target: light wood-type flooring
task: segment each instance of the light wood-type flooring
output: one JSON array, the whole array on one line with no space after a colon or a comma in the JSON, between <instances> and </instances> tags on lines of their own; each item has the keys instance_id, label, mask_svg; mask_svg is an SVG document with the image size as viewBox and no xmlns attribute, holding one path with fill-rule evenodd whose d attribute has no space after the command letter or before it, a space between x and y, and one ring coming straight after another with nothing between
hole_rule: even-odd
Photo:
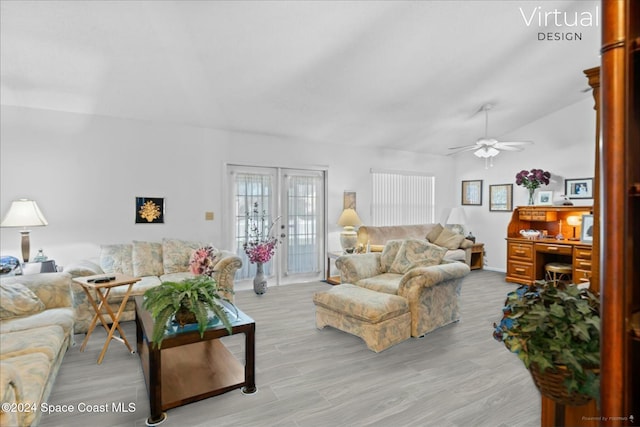
<instances>
[{"instance_id":1,"label":"light wood-type flooring","mask_svg":"<svg viewBox=\"0 0 640 427\"><path fill-rule=\"evenodd\" d=\"M312 293L330 288L327 283L317 282L268 288L266 295L258 296L251 291L238 291L235 303L256 321L256 381L259 391L253 395L244 395L238 390L170 410L163 426L394 426L540 426L540 396L522 362L492 337L492 322L499 320L506 293L517 286L503 282L505 274L477 269L464 279L462 289L462 317L460 322L439 329L420 339L414 338L377 354L367 349L361 339L328 327L322 330L316 330ZM144 426L149 410L146 388L137 354L129 354L123 345L113 340L101 366L95 363L107 333L101 328L95 331L85 352L78 352L84 335L76 335L77 344L66 354L48 403L52 405L68 405L74 409L73 413L44 414L41 421L42 426ZM243 356L243 335L223 339L235 355ZM125 322L124 329L131 343L135 344L135 323ZM98 405L105 413L80 412L86 405ZM131 412L119 412L112 406L114 402L127 408L133 403Z\"/></svg>"}]
</instances>

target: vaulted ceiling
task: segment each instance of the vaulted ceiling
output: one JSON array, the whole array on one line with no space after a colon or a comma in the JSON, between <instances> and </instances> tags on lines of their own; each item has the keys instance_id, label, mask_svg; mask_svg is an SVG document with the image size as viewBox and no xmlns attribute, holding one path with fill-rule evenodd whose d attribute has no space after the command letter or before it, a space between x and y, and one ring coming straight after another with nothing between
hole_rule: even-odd
<instances>
[{"instance_id":1,"label":"vaulted ceiling","mask_svg":"<svg viewBox=\"0 0 640 427\"><path fill-rule=\"evenodd\" d=\"M1 1L1 103L7 105L174 123L287 137L305 143L326 143L381 147L445 154L448 146L470 144L484 134L484 115L475 113L487 101L496 104L490 115L490 134L497 137L589 96L584 91L587 85L581 71L599 64L600 29L597 25L598 1L568 1L174 1ZM580 33L582 40L540 41L538 33ZM576 15L582 25L571 27L553 22L557 15L571 23ZM550 11L548 27L540 27L538 19Z\"/></svg>"}]
</instances>

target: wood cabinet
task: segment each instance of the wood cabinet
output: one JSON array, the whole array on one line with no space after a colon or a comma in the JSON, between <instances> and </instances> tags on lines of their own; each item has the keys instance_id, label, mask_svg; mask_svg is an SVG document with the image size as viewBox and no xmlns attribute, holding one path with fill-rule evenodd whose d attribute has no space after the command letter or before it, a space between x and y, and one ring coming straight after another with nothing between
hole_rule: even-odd
<instances>
[{"instance_id":1,"label":"wood cabinet","mask_svg":"<svg viewBox=\"0 0 640 427\"><path fill-rule=\"evenodd\" d=\"M592 253L593 251L591 246L578 245L574 247L573 256L573 283L583 283L591 281L592 273Z\"/></svg>"},{"instance_id":2,"label":"wood cabinet","mask_svg":"<svg viewBox=\"0 0 640 427\"><path fill-rule=\"evenodd\" d=\"M606 423L607 426L637 425L640 411L640 339L634 334L631 320L640 313L640 276L638 269L640 258L640 165L640 2L636 0L602 0L602 38L600 82L602 132L601 151L601 194L600 207L603 214L600 265L602 335L601 350L601 418L635 415L635 421L621 419Z\"/></svg>"}]
</instances>

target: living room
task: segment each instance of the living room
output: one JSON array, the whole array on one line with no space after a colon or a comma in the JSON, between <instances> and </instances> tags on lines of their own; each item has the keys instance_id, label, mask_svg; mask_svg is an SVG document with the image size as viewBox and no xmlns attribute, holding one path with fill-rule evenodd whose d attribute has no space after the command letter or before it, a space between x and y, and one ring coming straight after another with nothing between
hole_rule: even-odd
<instances>
[{"instance_id":1,"label":"living room","mask_svg":"<svg viewBox=\"0 0 640 427\"><path fill-rule=\"evenodd\" d=\"M592 25L580 26L581 40L537 41L538 31L525 23L538 5L531 2L473 2L417 2L410 4L341 2L285 3L189 2L185 4L133 2L131 7L108 3L2 2L1 209L4 214L13 200L26 197L37 201L49 224L31 231L32 254L40 248L61 267L82 259L99 257L101 244L161 240L167 237L208 242L236 252L231 220L229 167L233 165L320 171L325 175L325 251L340 250L338 218L342 212L344 191L357 193L357 210L363 224L371 224L371 170L408 171L435 176L435 222L445 223L452 208L461 206L461 181L482 180L483 197L480 206L464 206L467 230L485 245L485 270L501 274L506 271L506 231L512 213L489 211L489 185L513 184L513 206L527 205L528 191L514 184L516 172L537 167L552 173L548 189L556 199L565 193L565 179L594 177L596 122L593 97L583 70L600 65L600 28L595 21L600 1L544 2L544 10L559 9L595 17ZM533 141L520 151L502 151L486 169L484 159L467 152L451 155L450 147L470 145L485 134L485 118L479 108L490 102L488 133L502 141ZM163 197L166 218L163 224L135 224L135 197ZM0 254L20 257L19 232L4 227L0 235ZM250 280L238 281L236 290L251 289ZM594 200L582 199L573 203L591 205ZM451 17L447 24L437 25L443 16ZM269 281L277 289L281 276Z\"/></svg>"}]
</instances>

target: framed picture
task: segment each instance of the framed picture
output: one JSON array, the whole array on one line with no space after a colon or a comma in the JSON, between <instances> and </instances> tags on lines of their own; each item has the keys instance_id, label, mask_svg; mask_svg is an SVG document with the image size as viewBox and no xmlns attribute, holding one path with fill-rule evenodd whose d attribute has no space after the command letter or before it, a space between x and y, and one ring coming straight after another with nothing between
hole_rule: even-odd
<instances>
[{"instance_id":1,"label":"framed picture","mask_svg":"<svg viewBox=\"0 0 640 427\"><path fill-rule=\"evenodd\" d=\"M344 191L343 202L343 209L347 209L350 208L356 210L356 192L352 191Z\"/></svg>"},{"instance_id":2,"label":"framed picture","mask_svg":"<svg viewBox=\"0 0 640 427\"><path fill-rule=\"evenodd\" d=\"M546 205L548 206L553 204L553 191L544 190L539 192L538 191L536 204L539 205Z\"/></svg>"},{"instance_id":3,"label":"framed picture","mask_svg":"<svg viewBox=\"0 0 640 427\"><path fill-rule=\"evenodd\" d=\"M583 214L582 217L582 221L581 240L587 242L593 242L593 224L594 222L593 215L589 214Z\"/></svg>"},{"instance_id":4,"label":"framed picture","mask_svg":"<svg viewBox=\"0 0 640 427\"><path fill-rule=\"evenodd\" d=\"M593 198L593 178L581 178L577 179L565 179L565 195L571 199L589 199Z\"/></svg>"},{"instance_id":5,"label":"framed picture","mask_svg":"<svg viewBox=\"0 0 640 427\"><path fill-rule=\"evenodd\" d=\"M164 198L142 197L136 197L136 204L135 223L149 224L152 223L164 223Z\"/></svg>"},{"instance_id":6,"label":"framed picture","mask_svg":"<svg viewBox=\"0 0 640 427\"><path fill-rule=\"evenodd\" d=\"M470 180L468 181L462 181L462 190L461 205L482 205L482 180Z\"/></svg>"},{"instance_id":7,"label":"framed picture","mask_svg":"<svg viewBox=\"0 0 640 427\"><path fill-rule=\"evenodd\" d=\"M508 212L513 211L512 197L513 193L513 184L502 184L498 185L489 185L490 195L490 200L489 211L501 211Z\"/></svg>"}]
</instances>

